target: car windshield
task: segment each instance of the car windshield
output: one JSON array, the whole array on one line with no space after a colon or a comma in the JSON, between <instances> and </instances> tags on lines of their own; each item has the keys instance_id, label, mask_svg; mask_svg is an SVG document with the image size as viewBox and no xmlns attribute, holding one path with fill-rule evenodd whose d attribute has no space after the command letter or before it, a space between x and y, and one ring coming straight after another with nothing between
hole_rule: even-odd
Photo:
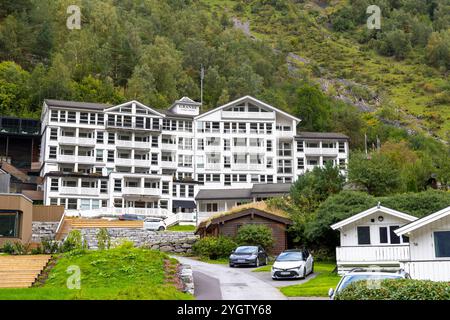
<instances>
[{"instance_id":1,"label":"car windshield","mask_svg":"<svg viewBox=\"0 0 450 320\"><path fill-rule=\"evenodd\" d=\"M249 254L256 253L258 251L257 247L251 246L245 246L241 247L238 247L235 251L235 253L244 254Z\"/></svg>"},{"instance_id":2,"label":"car windshield","mask_svg":"<svg viewBox=\"0 0 450 320\"><path fill-rule=\"evenodd\" d=\"M296 261L303 260L303 254L300 252L283 252L277 257L276 261Z\"/></svg>"},{"instance_id":3,"label":"car windshield","mask_svg":"<svg viewBox=\"0 0 450 320\"><path fill-rule=\"evenodd\" d=\"M399 279L403 278L399 275L393 275L395 274L389 275L371 275L365 274L363 275L353 275L345 276L342 281L337 291L340 292L352 283L359 281L369 280L372 281L376 280L393 279Z\"/></svg>"}]
</instances>

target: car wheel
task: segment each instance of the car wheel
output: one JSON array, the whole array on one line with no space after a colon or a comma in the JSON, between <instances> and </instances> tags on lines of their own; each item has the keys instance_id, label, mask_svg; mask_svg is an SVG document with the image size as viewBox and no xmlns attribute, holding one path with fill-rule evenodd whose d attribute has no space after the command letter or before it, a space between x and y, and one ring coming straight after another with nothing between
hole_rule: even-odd
<instances>
[{"instance_id":1,"label":"car wheel","mask_svg":"<svg viewBox=\"0 0 450 320\"><path fill-rule=\"evenodd\" d=\"M230 263L229 266L231 268L235 267L234 266L234 265Z\"/></svg>"},{"instance_id":2,"label":"car wheel","mask_svg":"<svg viewBox=\"0 0 450 320\"><path fill-rule=\"evenodd\" d=\"M161 225L158 229L158 231L163 231L166 229L162 226Z\"/></svg>"},{"instance_id":3,"label":"car wheel","mask_svg":"<svg viewBox=\"0 0 450 320\"><path fill-rule=\"evenodd\" d=\"M259 258L256 258L255 265L255 267L259 267L260 265Z\"/></svg>"}]
</instances>

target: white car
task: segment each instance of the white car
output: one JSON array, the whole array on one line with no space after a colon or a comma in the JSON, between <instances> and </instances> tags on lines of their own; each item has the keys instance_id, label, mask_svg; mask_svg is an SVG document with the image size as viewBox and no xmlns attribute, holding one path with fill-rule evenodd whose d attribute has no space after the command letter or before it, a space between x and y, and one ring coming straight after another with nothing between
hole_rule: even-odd
<instances>
[{"instance_id":1,"label":"white car","mask_svg":"<svg viewBox=\"0 0 450 320\"><path fill-rule=\"evenodd\" d=\"M313 273L314 267L314 261L312 256L308 250L286 250L279 255L276 259L272 267L271 272L272 279L276 280L279 279L291 279L306 278L309 274Z\"/></svg>"},{"instance_id":2,"label":"white car","mask_svg":"<svg viewBox=\"0 0 450 320\"><path fill-rule=\"evenodd\" d=\"M164 231L166 228L165 222L162 219L158 218L146 218L144 221L143 225L143 229L147 230L151 230Z\"/></svg>"}]
</instances>

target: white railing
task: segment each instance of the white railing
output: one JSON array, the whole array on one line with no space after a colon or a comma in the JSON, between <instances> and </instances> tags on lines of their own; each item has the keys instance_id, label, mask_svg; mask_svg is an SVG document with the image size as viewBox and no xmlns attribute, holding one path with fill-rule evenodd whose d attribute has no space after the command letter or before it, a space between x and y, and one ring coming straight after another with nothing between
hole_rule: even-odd
<instances>
[{"instance_id":1,"label":"white railing","mask_svg":"<svg viewBox=\"0 0 450 320\"><path fill-rule=\"evenodd\" d=\"M78 187L61 187L60 189L60 193L63 194L79 194L79 190Z\"/></svg>"},{"instance_id":2,"label":"white railing","mask_svg":"<svg viewBox=\"0 0 450 320\"><path fill-rule=\"evenodd\" d=\"M231 151L237 153L247 153L248 151L248 147L246 146L232 146L232 147Z\"/></svg>"},{"instance_id":3,"label":"white railing","mask_svg":"<svg viewBox=\"0 0 450 320\"><path fill-rule=\"evenodd\" d=\"M133 147L133 141L129 140L122 140L116 139L115 142L116 147L120 147L131 148Z\"/></svg>"},{"instance_id":4,"label":"white railing","mask_svg":"<svg viewBox=\"0 0 450 320\"><path fill-rule=\"evenodd\" d=\"M137 195L156 196L160 196L161 194L161 190L156 188L151 188L133 187L124 187L122 193L128 195Z\"/></svg>"},{"instance_id":5,"label":"white railing","mask_svg":"<svg viewBox=\"0 0 450 320\"><path fill-rule=\"evenodd\" d=\"M167 209L157 208L99 208L97 209L92 209L70 210L66 210L64 215L71 216L84 217L89 218L106 216L104 217L117 217L124 214L133 214L152 217L159 217L164 218L169 217L174 214Z\"/></svg>"},{"instance_id":6,"label":"white railing","mask_svg":"<svg viewBox=\"0 0 450 320\"><path fill-rule=\"evenodd\" d=\"M58 138L58 142L60 143L73 144L77 144L77 137L67 136L59 136Z\"/></svg>"},{"instance_id":7,"label":"white railing","mask_svg":"<svg viewBox=\"0 0 450 320\"><path fill-rule=\"evenodd\" d=\"M263 146L249 146L247 149L248 152L251 153L264 153L266 152L266 148Z\"/></svg>"},{"instance_id":8,"label":"white railing","mask_svg":"<svg viewBox=\"0 0 450 320\"><path fill-rule=\"evenodd\" d=\"M386 246L361 246L339 247L336 248L336 258L338 263L380 263L384 262L389 263L399 263L400 260L408 260L410 255L409 252L409 245L388 245Z\"/></svg>"},{"instance_id":9,"label":"white railing","mask_svg":"<svg viewBox=\"0 0 450 320\"><path fill-rule=\"evenodd\" d=\"M81 145L95 145L96 142L94 138L78 138L78 144Z\"/></svg>"},{"instance_id":10,"label":"white railing","mask_svg":"<svg viewBox=\"0 0 450 320\"><path fill-rule=\"evenodd\" d=\"M336 148L304 148L304 153L307 155L324 155L337 156L338 154L338 149Z\"/></svg>"},{"instance_id":11,"label":"white railing","mask_svg":"<svg viewBox=\"0 0 450 320\"><path fill-rule=\"evenodd\" d=\"M207 163L204 165L206 170L221 170L221 163Z\"/></svg>"},{"instance_id":12,"label":"white railing","mask_svg":"<svg viewBox=\"0 0 450 320\"><path fill-rule=\"evenodd\" d=\"M400 263L400 267L410 274L413 279L423 280L442 281L450 281L450 260L438 260L434 261L430 260L428 261L406 261Z\"/></svg>"},{"instance_id":13,"label":"white railing","mask_svg":"<svg viewBox=\"0 0 450 320\"><path fill-rule=\"evenodd\" d=\"M99 195L99 189L97 188L83 188L83 186L80 190L80 194L83 195Z\"/></svg>"},{"instance_id":14,"label":"white railing","mask_svg":"<svg viewBox=\"0 0 450 320\"><path fill-rule=\"evenodd\" d=\"M231 169L235 171L260 171L265 170L265 165L263 164L232 164Z\"/></svg>"},{"instance_id":15,"label":"white railing","mask_svg":"<svg viewBox=\"0 0 450 320\"><path fill-rule=\"evenodd\" d=\"M136 148L142 148L149 149L150 147L150 142L136 141L133 142L133 147Z\"/></svg>"},{"instance_id":16,"label":"white railing","mask_svg":"<svg viewBox=\"0 0 450 320\"><path fill-rule=\"evenodd\" d=\"M187 213L179 212L181 213L176 213L171 215L167 218L164 221L167 227L177 224L182 223L195 223L195 213Z\"/></svg>"},{"instance_id":17,"label":"white railing","mask_svg":"<svg viewBox=\"0 0 450 320\"><path fill-rule=\"evenodd\" d=\"M163 143L161 147L162 150L172 151L176 151L177 149L177 144L169 144Z\"/></svg>"},{"instance_id":18,"label":"white railing","mask_svg":"<svg viewBox=\"0 0 450 320\"><path fill-rule=\"evenodd\" d=\"M58 191L62 194L84 195L99 195L100 192L98 188L94 188L74 187L61 187Z\"/></svg>"},{"instance_id":19,"label":"white railing","mask_svg":"<svg viewBox=\"0 0 450 320\"><path fill-rule=\"evenodd\" d=\"M67 162L77 162L77 157L74 155L60 155L62 154L58 155L57 159L58 161Z\"/></svg>"},{"instance_id":20,"label":"white railing","mask_svg":"<svg viewBox=\"0 0 450 320\"><path fill-rule=\"evenodd\" d=\"M115 160L115 164L118 165L131 166L133 163L133 159L129 158L116 158Z\"/></svg>"},{"instance_id":21,"label":"white railing","mask_svg":"<svg viewBox=\"0 0 450 320\"><path fill-rule=\"evenodd\" d=\"M150 167L151 165L151 161L147 159L147 160L138 159L134 159L134 164L135 166L146 167Z\"/></svg>"},{"instance_id":22,"label":"white railing","mask_svg":"<svg viewBox=\"0 0 450 320\"><path fill-rule=\"evenodd\" d=\"M176 161L161 161L161 167L165 168L176 169L177 167L178 166Z\"/></svg>"},{"instance_id":23,"label":"white railing","mask_svg":"<svg viewBox=\"0 0 450 320\"><path fill-rule=\"evenodd\" d=\"M276 130L276 136L279 138L293 138L294 134L292 131L284 131Z\"/></svg>"},{"instance_id":24,"label":"white railing","mask_svg":"<svg viewBox=\"0 0 450 320\"><path fill-rule=\"evenodd\" d=\"M242 112L226 111L222 111L222 117L224 118L251 119L275 119L275 113L273 112Z\"/></svg>"},{"instance_id":25,"label":"white railing","mask_svg":"<svg viewBox=\"0 0 450 320\"><path fill-rule=\"evenodd\" d=\"M95 158L92 156L78 156L77 158L77 162L80 163L89 164L93 164L95 162Z\"/></svg>"}]
</instances>

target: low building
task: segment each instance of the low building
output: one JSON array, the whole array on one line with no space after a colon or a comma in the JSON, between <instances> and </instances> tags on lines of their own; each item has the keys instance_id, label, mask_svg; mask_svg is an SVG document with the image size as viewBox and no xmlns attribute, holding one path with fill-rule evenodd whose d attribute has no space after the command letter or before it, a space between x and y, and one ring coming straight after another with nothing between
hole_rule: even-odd
<instances>
[{"instance_id":1,"label":"low building","mask_svg":"<svg viewBox=\"0 0 450 320\"><path fill-rule=\"evenodd\" d=\"M32 200L21 194L0 194L0 245L3 245L6 241L15 242L19 241L25 243L30 242L32 235L32 221L33 207Z\"/></svg>"},{"instance_id":2,"label":"low building","mask_svg":"<svg viewBox=\"0 0 450 320\"><path fill-rule=\"evenodd\" d=\"M336 248L336 257L338 269L338 273L341 274L355 267L379 267L385 269L400 269L400 261L409 259L409 239L404 236L399 236L394 232L400 227L418 219L416 217L388 208L378 205L332 225L331 228L340 232L340 246Z\"/></svg>"},{"instance_id":3,"label":"low building","mask_svg":"<svg viewBox=\"0 0 450 320\"><path fill-rule=\"evenodd\" d=\"M413 279L417 279L439 281L450 281L450 207L446 208L405 225L394 232L400 237L409 237L410 241L409 246L410 254L408 259L402 259L401 266L405 271L409 273Z\"/></svg>"},{"instance_id":4,"label":"low building","mask_svg":"<svg viewBox=\"0 0 450 320\"><path fill-rule=\"evenodd\" d=\"M195 198L197 204L198 220L201 221L218 213L227 211L236 206L239 206L246 203L263 201L269 198L288 195L292 184L284 183L270 183L268 184L253 184L251 188L230 188L200 189Z\"/></svg>"},{"instance_id":5,"label":"low building","mask_svg":"<svg viewBox=\"0 0 450 320\"><path fill-rule=\"evenodd\" d=\"M238 231L241 226L251 224L266 225L271 229L275 242L273 247L270 253L277 254L288 248L287 227L293 223L288 215L282 211L269 208L264 202L257 202L236 207L229 211L217 214L201 222L197 228L196 233L199 237L212 236L222 236L235 237Z\"/></svg>"}]
</instances>

